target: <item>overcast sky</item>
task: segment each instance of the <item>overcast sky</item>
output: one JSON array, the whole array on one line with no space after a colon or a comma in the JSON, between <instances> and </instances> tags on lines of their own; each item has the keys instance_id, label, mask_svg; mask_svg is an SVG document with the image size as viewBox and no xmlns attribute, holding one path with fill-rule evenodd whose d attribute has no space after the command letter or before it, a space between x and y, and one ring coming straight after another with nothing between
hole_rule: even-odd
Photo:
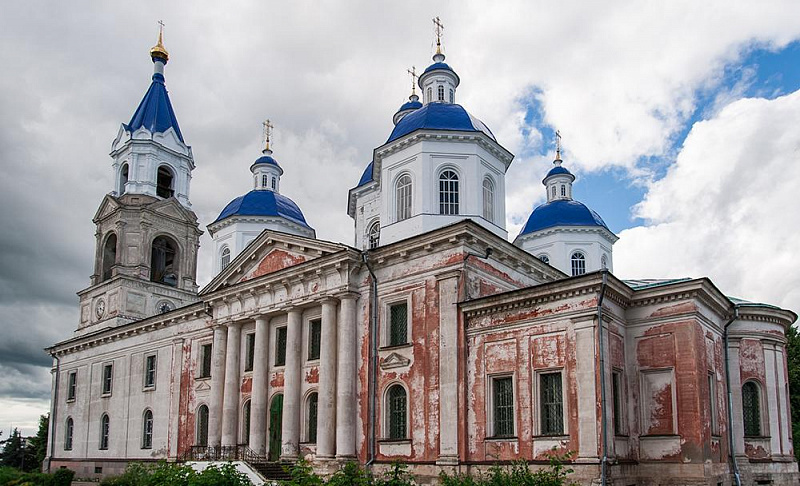
<instances>
[{"instance_id":1,"label":"overcast sky","mask_svg":"<svg viewBox=\"0 0 800 486\"><path fill-rule=\"evenodd\" d=\"M346 194L390 132L392 115L411 93L407 68L423 69L432 62L434 15L444 21L447 61L461 77L457 100L492 129L499 142L517 156L507 176L507 225L512 239L545 195L540 181L553 159L553 131L557 127L563 135L565 165L576 174L575 197L598 211L621 238L614 248L615 273L622 278L710 277L726 294L800 310L800 253L793 249L800 232L800 214L795 192L800 184L800 2L772 2L582 2L388 2L362 1L212 2L4 2L0 19L0 165L0 224L0 429L18 426L32 434L39 414L47 411L50 386L49 358L41 348L69 337L78 324L76 292L89 285L95 241L91 219L102 198L114 186L109 149L121 123L128 121L149 84L153 66L147 53L156 40L158 19L166 23L164 42L171 55L165 79L186 142L192 146L197 167L192 178L191 201L204 229L231 199L250 190L249 167L261 149L261 121L269 117L275 125L274 154L285 170L280 190L298 203L320 238L353 244L352 222L346 214ZM210 240L205 234L201 241L199 284L211 280Z\"/></svg>"}]
</instances>

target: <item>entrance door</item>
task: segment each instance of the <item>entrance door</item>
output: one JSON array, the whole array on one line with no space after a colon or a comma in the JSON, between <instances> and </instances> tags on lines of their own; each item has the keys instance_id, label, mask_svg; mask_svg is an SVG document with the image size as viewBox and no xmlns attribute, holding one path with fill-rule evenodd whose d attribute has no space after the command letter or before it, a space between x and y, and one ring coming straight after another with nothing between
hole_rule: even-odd
<instances>
[{"instance_id":1,"label":"entrance door","mask_svg":"<svg viewBox=\"0 0 800 486\"><path fill-rule=\"evenodd\" d=\"M270 408L269 439L269 445L268 460L273 461L277 461L280 457L281 452L282 430L282 418L283 398L283 394L278 394L273 399Z\"/></svg>"}]
</instances>

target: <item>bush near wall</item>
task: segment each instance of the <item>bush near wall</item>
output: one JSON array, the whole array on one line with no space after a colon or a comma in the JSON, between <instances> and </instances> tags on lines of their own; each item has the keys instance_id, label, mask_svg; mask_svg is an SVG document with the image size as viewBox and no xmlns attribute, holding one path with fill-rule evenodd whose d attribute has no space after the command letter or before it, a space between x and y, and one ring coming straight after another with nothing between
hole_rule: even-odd
<instances>
[{"instance_id":1,"label":"bush near wall","mask_svg":"<svg viewBox=\"0 0 800 486\"><path fill-rule=\"evenodd\" d=\"M0 486L70 486L74 475L74 471L67 469L59 469L54 474L32 473L26 473L15 468L7 467L0 467Z\"/></svg>"},{"instance_id":2,"label":"bush near wall","mask_svg":"<svg viewBox=\"0 0 800 486\"><path fill-rule=\"evenodd\" d=\"M175 486L250 486L251 484L246 475L238 472L233 464L229 463L218 466L211 465L201 472L194 471L190 466L182 464L167 463L163 461L155 464L130 463L122 475L105 478L99 485L104 486L160 486L164 485Z\"/></svg>"}]
</instances>

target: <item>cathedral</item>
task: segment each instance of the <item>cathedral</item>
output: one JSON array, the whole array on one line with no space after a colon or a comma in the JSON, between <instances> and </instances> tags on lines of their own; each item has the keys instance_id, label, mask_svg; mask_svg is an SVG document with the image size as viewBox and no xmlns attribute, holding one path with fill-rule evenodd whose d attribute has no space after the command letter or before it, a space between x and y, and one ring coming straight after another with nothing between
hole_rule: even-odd
<instances>
[{"instance_id":1,"label":"cathedral","mask_svg":"<svg viewBox=\"0 0 800 486\"><path fill-rule=\"evenodd\" d=\"M460 77L446 61L438 40L433 62L420 74L410 97L392 116L393 127L385 142L378 141L361 178L347 193L346 210L354 222L354 240L348 244L321 240L296 202L281 191L281 177L301 177L282 167L270 146L271 124L265 123L265 149L249 166L253 190L231 200L205 228L212 238L215 277L202 289L197 286L197 263L201 223L191 208L190 189L194 159L168 95L164 75L169 56L160 36L150 52L154 67L151 84L128 122L121 125L110 154L115 183L97 209L94 269L89 287L79 292L80 320L73 335L47 349L53 358L51 426L46 468L73 468L79 477L96 478L121 473L130 461L235 461L266 479L280 476L281 465L304 459L325 475L351 460L377 471L402 461L420 484L436 484L439 471L478 473L495 464L523 460L538 468L554 453L565 456L577 484L662 485L796 484L800 477L793 453L785 332L798 316L789 310L725 296L709 278L623 281L613 275L613 245L618 239L597 213L573 198L573 176L558 149L551 169L542 181L547 201L535 208L518 236L506 231L505 176L514 157L486 125L457 102Z\"/></svg>"}]
</instances>

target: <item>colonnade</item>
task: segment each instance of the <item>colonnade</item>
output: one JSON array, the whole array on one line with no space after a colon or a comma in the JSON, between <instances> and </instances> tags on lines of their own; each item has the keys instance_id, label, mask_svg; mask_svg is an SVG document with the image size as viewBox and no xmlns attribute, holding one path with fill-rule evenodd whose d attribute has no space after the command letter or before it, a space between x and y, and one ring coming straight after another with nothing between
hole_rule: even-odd
<instances>
[{"instance_id":1,"label":"colonnade","mask_svg":"<svg viewBox=\"0 0 800 486\"><path fill-rule=\"evenodd\" d=\"M356 454L357 401L356 396L357 362L357 293L347 293L336 298L328 297L321 300L321 343L319 365L316 456L320 459L354 458ZM243 321L214 326L210 405L208 446L231 446L237 444L240 416L240 387L241 333ZM284 371L281 452L281 460L296 460L299 455L301 421L304 417L301 396L303 375L302 366L303 309L298 307L287 311L286 357ZM267 443L269 374L271 354L269 348L270 320L275 314L256 317L250 410L249 447L258 454L267 455Z\"/></svg>"}]
</instances>

